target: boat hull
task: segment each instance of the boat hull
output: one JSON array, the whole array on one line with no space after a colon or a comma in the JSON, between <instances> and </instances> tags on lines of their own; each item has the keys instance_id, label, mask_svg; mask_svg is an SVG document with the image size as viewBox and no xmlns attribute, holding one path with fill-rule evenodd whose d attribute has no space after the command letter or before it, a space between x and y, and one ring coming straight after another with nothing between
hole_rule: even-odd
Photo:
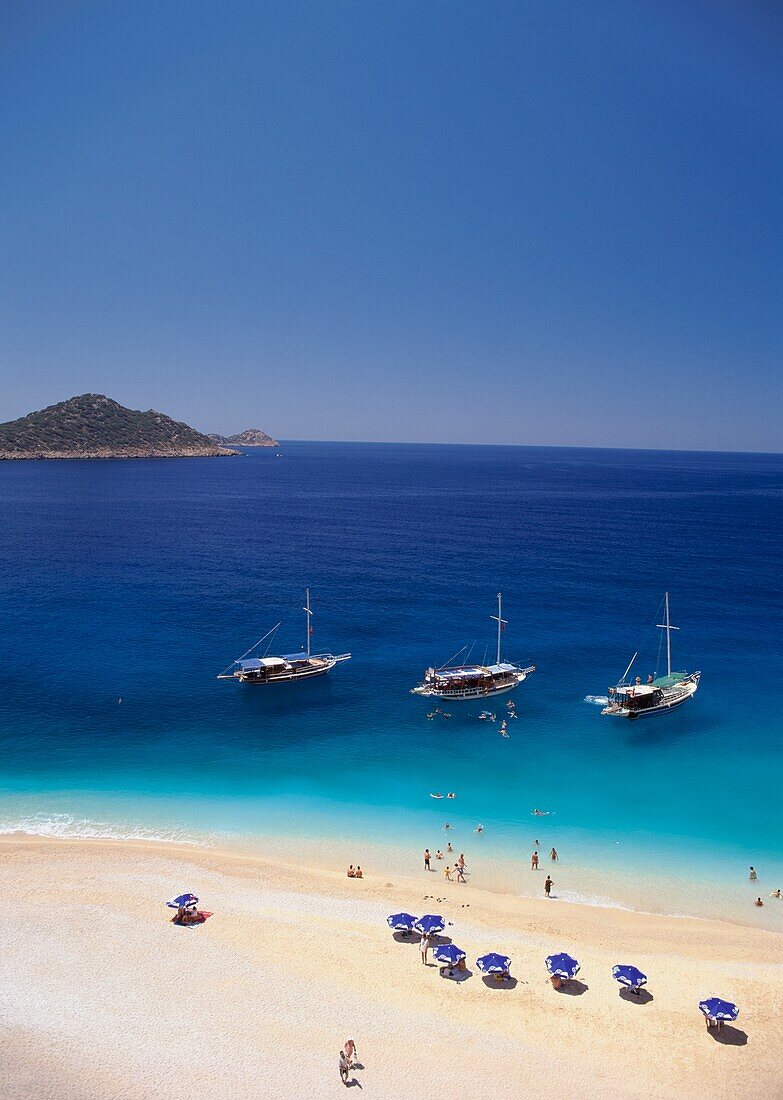
<instances>
[{"instance_id":1,"label":"boat hull","mask_svg":"<svg viewBox=\"0 0 783 1100\"><path fill-rule=\"evenodd\" d=\"M518 687L527 677L528 671L519 674L509 681L490 686L464 687L451 689L425 684L413 689L411 693L430 698L437 698L452 701L471 701L488 698L508 693Z\"/></svg>"},{"instance_id":2,"label":"boat hull","mask_svg":"<svg viewBox=\"0 0 783 1100\"><path fill-rule=\"evenodd\" d=\"M671 694L669 698L664 697L660 702L653 706L637 709L613 703L603 709L601 713L606 716L623 718L632 721L636 721L640 719L669 713L679 708L693 698L698 688L700 674L696 673L691 681L684 685L683 690Z\"/></svg>"}]
</instances>

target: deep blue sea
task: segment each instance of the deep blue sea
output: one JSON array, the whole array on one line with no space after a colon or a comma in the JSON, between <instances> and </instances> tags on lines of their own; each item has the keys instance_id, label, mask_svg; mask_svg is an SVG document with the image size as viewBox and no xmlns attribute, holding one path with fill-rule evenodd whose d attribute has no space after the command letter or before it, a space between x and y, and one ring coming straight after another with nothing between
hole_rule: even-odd
<instances>
[{"instance_id":1,"label":"deep blue sea","mask_svg":"<svg viewBox=\"0 0 783 1100\"><path fill-rule=\"evenodd\" d=\"M75 835L233 836L242 839L294 836L305 847L330 837L352 845L396 845L401 853L444 844L446 820L460 849L470 845L505 888L528 893L530 848L558 846L561 896L684 912L708 912L783 929L783 902L754 912L747 866L758 867L760 894L783 885L781 710L783 675L783 456L500 447L293 442L233 459L0 463L0 625L0 829ZM432 704L409 694L425 667L474 642L474 660L493 648L495 596L504 594L506 656L539 668L514 694L519 715L506 739L477 717L481 704L452 704L450 719L427 720ZM631 723L603 718L587 695L604 695L640 645L639 674L656 670L660 600L671 592L675 667L703 671L697 698L672 715ZM304 639L304 586L312 588L314 647L353 652L353 659L311 683L257 689L215 679L217 674L280 619L279 650L298 650ZM457 791L454 802L430 800L429 791ZM534 806L551 811L549 818L531 818Z\"/></svg>"}]
</instances>

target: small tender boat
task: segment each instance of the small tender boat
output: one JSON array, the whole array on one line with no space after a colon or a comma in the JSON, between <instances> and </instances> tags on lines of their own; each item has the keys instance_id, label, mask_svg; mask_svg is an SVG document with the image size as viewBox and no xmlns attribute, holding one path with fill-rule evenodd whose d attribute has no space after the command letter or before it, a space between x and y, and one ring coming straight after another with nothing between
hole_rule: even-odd
<instances>
[{"instance_id":1,"label":"small tender boat","mask_svg":"<svg viewBox=\"0 0 783 1100\"><path fill-rule=\"evenodd\" d=\"M602 715L623 717L631 720L670 712L691 699L697 691L701 673L672 672L671 661L671 631L680 629L670 624L669 595L666 591L664 599L665 611L663 623L657 624L658 628L666 632L667 660L667 675L658 677L649 676L646 684L637 676L634 683L627 683L628 675L638 655L635 653L618 684L608 689L608 704L601 711Z\"/></svg>"},{"instance_id":2,"label":"small tender boat","mask_svg":"<svg viewBox=\"0 0 783 1100\"><path fill-rule=\"evenodd\" d=\"M497 649L496 662L491 665L449 665L438 668L428 668L425 672L423 682L411 690L414 694L454 700L464 700L482 698L511 691L526 679L536 669L535 665L526 667L501 660L501 634L508 622L502 618L502 594L498 593L498 614L490 617L497 621Z\"/></svg>"},{"instance_id":3,"label":"small tender boat","mask_svg":"<svg viewBox=\"0 0 783 1100\"><path fill-rule=\"evenodd\" d=\"M310 606L310 590L307 589L304 610L306 617L306 649L300 652L275 656L268 655L268 649L280 623L275 626L240 658L218 675L218 679L233 679L243 683L258 685L289 682L312 678L327 673L337 664L350 659L351 653L335 655L328 652L313 654L311 650L312 622L313 613ZM263 656L258 655L261 645L269 639Z\"/></svg>"}]
</instances>

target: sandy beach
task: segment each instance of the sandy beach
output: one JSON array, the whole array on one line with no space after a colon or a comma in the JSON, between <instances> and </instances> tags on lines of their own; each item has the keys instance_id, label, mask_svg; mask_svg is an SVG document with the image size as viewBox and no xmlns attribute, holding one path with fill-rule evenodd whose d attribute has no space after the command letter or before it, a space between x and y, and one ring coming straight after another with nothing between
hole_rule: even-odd
<instances>
[{"instance_id":1,"label":"sandy beach","mask_svg":"<svg viewBox=\"0 0 783 1100\"><path fill-rule=\"evenodd\" d=\"M0 1002L4 1040L3 1097L77 1098L178 1096L341 1095L337 1058L344 1039L355 1037L361 1065L351 1087L378 1098L450 1096L470 1097L582 1095L607 1097L783 1095L779 982L783 973L783 940L775 934L718 922L653 916L504 896L441 881L440 875L347 880L341 870L262 861L233 852L128 842L61 841L15 836L0 841L4 910ZM443 979L436 965L422 966L416 941L396 943L385 923L387 912L440 912L454 923L445 930L466 952L472 975L462 983ZM182 890L194 890L214 916L201 926L186 929L169 923L164 900ZM742 1016L719 1040L707 1031L696 1005L713 993L738 1002ZM544 956L565 949L581 960L581 984L569 993L554 991L545 976ZM632 962L648 973L651 999L622 998L610 971L615 962ZM514 980L508 987L486 982L475 968L476 956L492 949L511 955Z\"/></svg>"}]
</instances>

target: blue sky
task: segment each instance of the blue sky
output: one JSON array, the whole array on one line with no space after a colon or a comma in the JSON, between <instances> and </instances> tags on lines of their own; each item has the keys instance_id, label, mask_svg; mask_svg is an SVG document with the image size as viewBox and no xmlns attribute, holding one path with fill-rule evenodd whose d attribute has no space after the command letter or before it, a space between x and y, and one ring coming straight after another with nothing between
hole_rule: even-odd
<instances>
[{"instance_id":1,"label":"blue sky","mask_svg":"<svg viewBox=\"0 0 783 1100\"><path fill-rule=\"evenodd\" d=\"M783 450L781 292L783 288L783 19L779 6L755 0L438 2L344 0L257 2L33 0L0 8L0 371L0 421L84 391L104 392L133 407L156 407L204 429L231 432L252 424L284 438L417 440L760 450Z\"/></svg>"}]
</instances>

